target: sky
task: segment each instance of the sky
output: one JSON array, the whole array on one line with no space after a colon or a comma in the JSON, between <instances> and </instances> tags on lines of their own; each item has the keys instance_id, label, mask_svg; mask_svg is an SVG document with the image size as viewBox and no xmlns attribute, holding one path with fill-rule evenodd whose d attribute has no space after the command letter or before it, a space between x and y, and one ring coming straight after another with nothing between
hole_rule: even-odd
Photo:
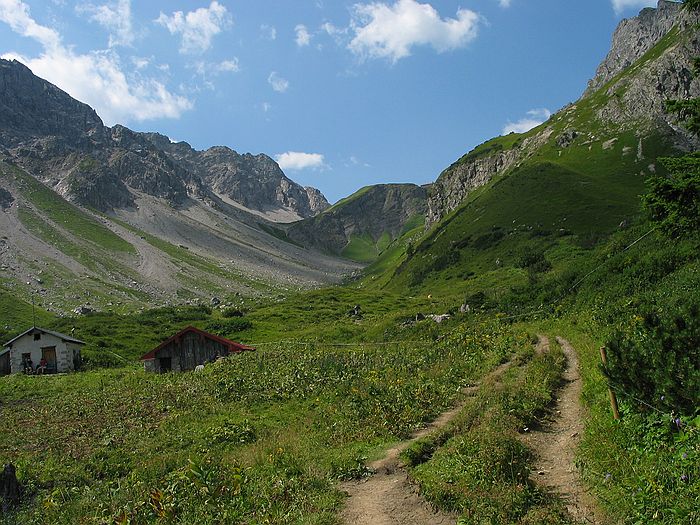
<instances>
[{"instance_id":1,"label":"sky","mask_svg":"<svg viewBox=\"0 0 700 525\"><path fill-rule=\"evenodd\" d=\"M445 167L480 143L500 134L528 130L579 97L609 49L612 33L622 18L635 16L641 8L656 5L656 0L129 0L0 0L0 57L22 61L38 75L96 109L106 125L122 124L138 131L156 131L201 150L221 144L242 153L264 153L274 158L293 181L319 188L332 203L368 184L395 182L430 183Z\"/></svg>"}]
</instances>

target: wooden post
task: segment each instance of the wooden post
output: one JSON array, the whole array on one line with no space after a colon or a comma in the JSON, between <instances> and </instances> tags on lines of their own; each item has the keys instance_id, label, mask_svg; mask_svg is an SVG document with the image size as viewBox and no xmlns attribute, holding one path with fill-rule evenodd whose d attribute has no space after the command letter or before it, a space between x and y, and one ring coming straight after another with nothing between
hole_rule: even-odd
<instances>
[{"instance_id":1,"label":"wooden post","mask_svg":"<svg viewBox=\"0 0 700 525\"><path fill-rule=\"evenodd\" d=\"M609 394L612 412L615 420L621 420L616 395L612 388L608 387ZM604 367L607 367L607 359L606 346L601 346L600 351L601 359Z\"/></svg>"}]
</instances>

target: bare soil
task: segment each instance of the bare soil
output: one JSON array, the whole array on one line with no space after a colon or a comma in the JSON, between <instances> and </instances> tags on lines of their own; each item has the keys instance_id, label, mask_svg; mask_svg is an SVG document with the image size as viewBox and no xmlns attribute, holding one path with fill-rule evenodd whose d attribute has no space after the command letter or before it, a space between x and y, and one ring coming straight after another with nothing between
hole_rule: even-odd
<instances>
[{"instance_id":1,"label":"bare soil","mask_svg":"<svg viewBox=\"0 0 700 525\"><path fill-rule=\"evenodd\" d=\"M575 453L584 429L584 410L580 403L582 387L577 354L569 342L558 337L557 341L561 345L567 361L563 377L563 386L558 390L555 403L546 419L542 422L541 427L521 435L524 442L535 454L535 465L532 472L532 480L559 496L563 500L570 515L579 522L597 524L605 523L592 497L586 490L582 483L575 465ZM537 351L548 351L549 341L542 336Z\"/></svg>"},{"instance_id":2,"label":"bare soil","mask_svg":"<svg viewBox=\"0 0 700 525\"><path fill-rule=\"evenodd\" d=\"M347 493L349 497L341 514L342 523L357 525L444 525L457 523L458 515L435 510L418 492L417 488L410 480L406 470L400 460L399 455L414 442L448 425L462 409L470 396L477 392L478 386L470 386L461 391L466 397L452 409L443 413L428 426L415 432L409 440L404 441L389 449L383 458L370 464L369 468L375 472L371 477L358 481L350 481L342 484L340 489ZM484 382L497 380L510 366L511 362L502 364L484 378Z\"/></svg>"}]
</instances>

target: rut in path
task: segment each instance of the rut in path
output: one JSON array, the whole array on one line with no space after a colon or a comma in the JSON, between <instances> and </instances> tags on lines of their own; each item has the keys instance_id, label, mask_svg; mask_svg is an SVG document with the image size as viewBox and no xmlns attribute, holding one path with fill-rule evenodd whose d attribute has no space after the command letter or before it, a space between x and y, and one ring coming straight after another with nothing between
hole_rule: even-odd
<instances>
[{"instance_id":1,"label":"rut in path","mask_svg":"<svg viewBox=\"0 0 700 525\"><path fill-rule=\"evenodd\" d=\"M591 496L586 490L581 481L575 466L575 452L584 428L584 413L580 401L582 386L577 355L570 343L558 336L557 341L561 346L567 361L563 377L564 385L556 392L557 398L550 416L539 429L522 435L522 440L535 454L535 465L532 472L532 480L545 487L562 498L571 516L579 522L597 524L605 523ZM541 336L545 346L542 351L547 351L548 341Z\"/></svg>"},{"instance_id":2,"label":"rut in path","mask_svg":"<svg viewBox=\"0 0 700 525\"><path fill-rule=\"evenodd\" d=\"M466 403L466 399L454 408L444 413L427 427L414 433L411 438L388 450L384 458L370 464L369 468L376 472L372 476L363 480L343 483L340 488L348 493L349 497L341 514L342 522L349 525L440 525L455 524L458 518L456 514L436 511L419 495L415 486L410 482L407 472L400 462L399 455L414 442L446 426L460 411ZM507 362L499 366L484 378L495 380L509 368L511 363ZM476 393L477 387L466 387L462 392L467 395Z\"/></svg>"}]
</instances>

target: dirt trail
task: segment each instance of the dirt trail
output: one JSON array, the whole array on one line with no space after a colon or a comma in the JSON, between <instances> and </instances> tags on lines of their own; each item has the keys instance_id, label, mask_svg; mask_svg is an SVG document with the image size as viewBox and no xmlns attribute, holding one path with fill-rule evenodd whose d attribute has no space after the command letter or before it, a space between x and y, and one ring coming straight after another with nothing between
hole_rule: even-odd
<instances>
[{"instance_id":1,"label":"dirt trail","mask_svg":"<svg viewBox=\"0 0 700 525\"><path fill-rule=\"evenodd\" d=\"M466 398L449 411L443 413L428 426L414 433L409 440L402 442L388 450L383 458L370 464L369 468L376 472L372 476L363 480L343 483L340 488L346 492L349 497L341 514L342 522L349 525L439 525L455 524L459 515L434 510L418 493L417 488L410 481L406 471L399 458L400 454L414 442L446 426L462 409L470 396L477 392L479 386L472 386L461 390ZM511 362L502 364L486 376L483 381L494 381L510 367Z\"/></svg>"},{"instance_id":2,"label":"dirt trail","mask_svg":"<svg viewBox=\"0 0 700 525\"><path fill-rule=\"evenodd\" d=\"M587 523L600 524L604 522L592 498L587 492L580 479L575 464L575 452L584 428L584 413L580 401L582 386L577 355L575 351L568 341L558 337L557 340L562 347L567 363L563 376L564 384L557 392L557 400L548 419L543 423L542 427L522 435L523 442L535 453L536 458L532 476L534 481L544 486L561 497L572 517L580 522ZM541 338L541 344L537 346L545 352L549 344L546 338Z\"/></svg>"}]
</instances>

